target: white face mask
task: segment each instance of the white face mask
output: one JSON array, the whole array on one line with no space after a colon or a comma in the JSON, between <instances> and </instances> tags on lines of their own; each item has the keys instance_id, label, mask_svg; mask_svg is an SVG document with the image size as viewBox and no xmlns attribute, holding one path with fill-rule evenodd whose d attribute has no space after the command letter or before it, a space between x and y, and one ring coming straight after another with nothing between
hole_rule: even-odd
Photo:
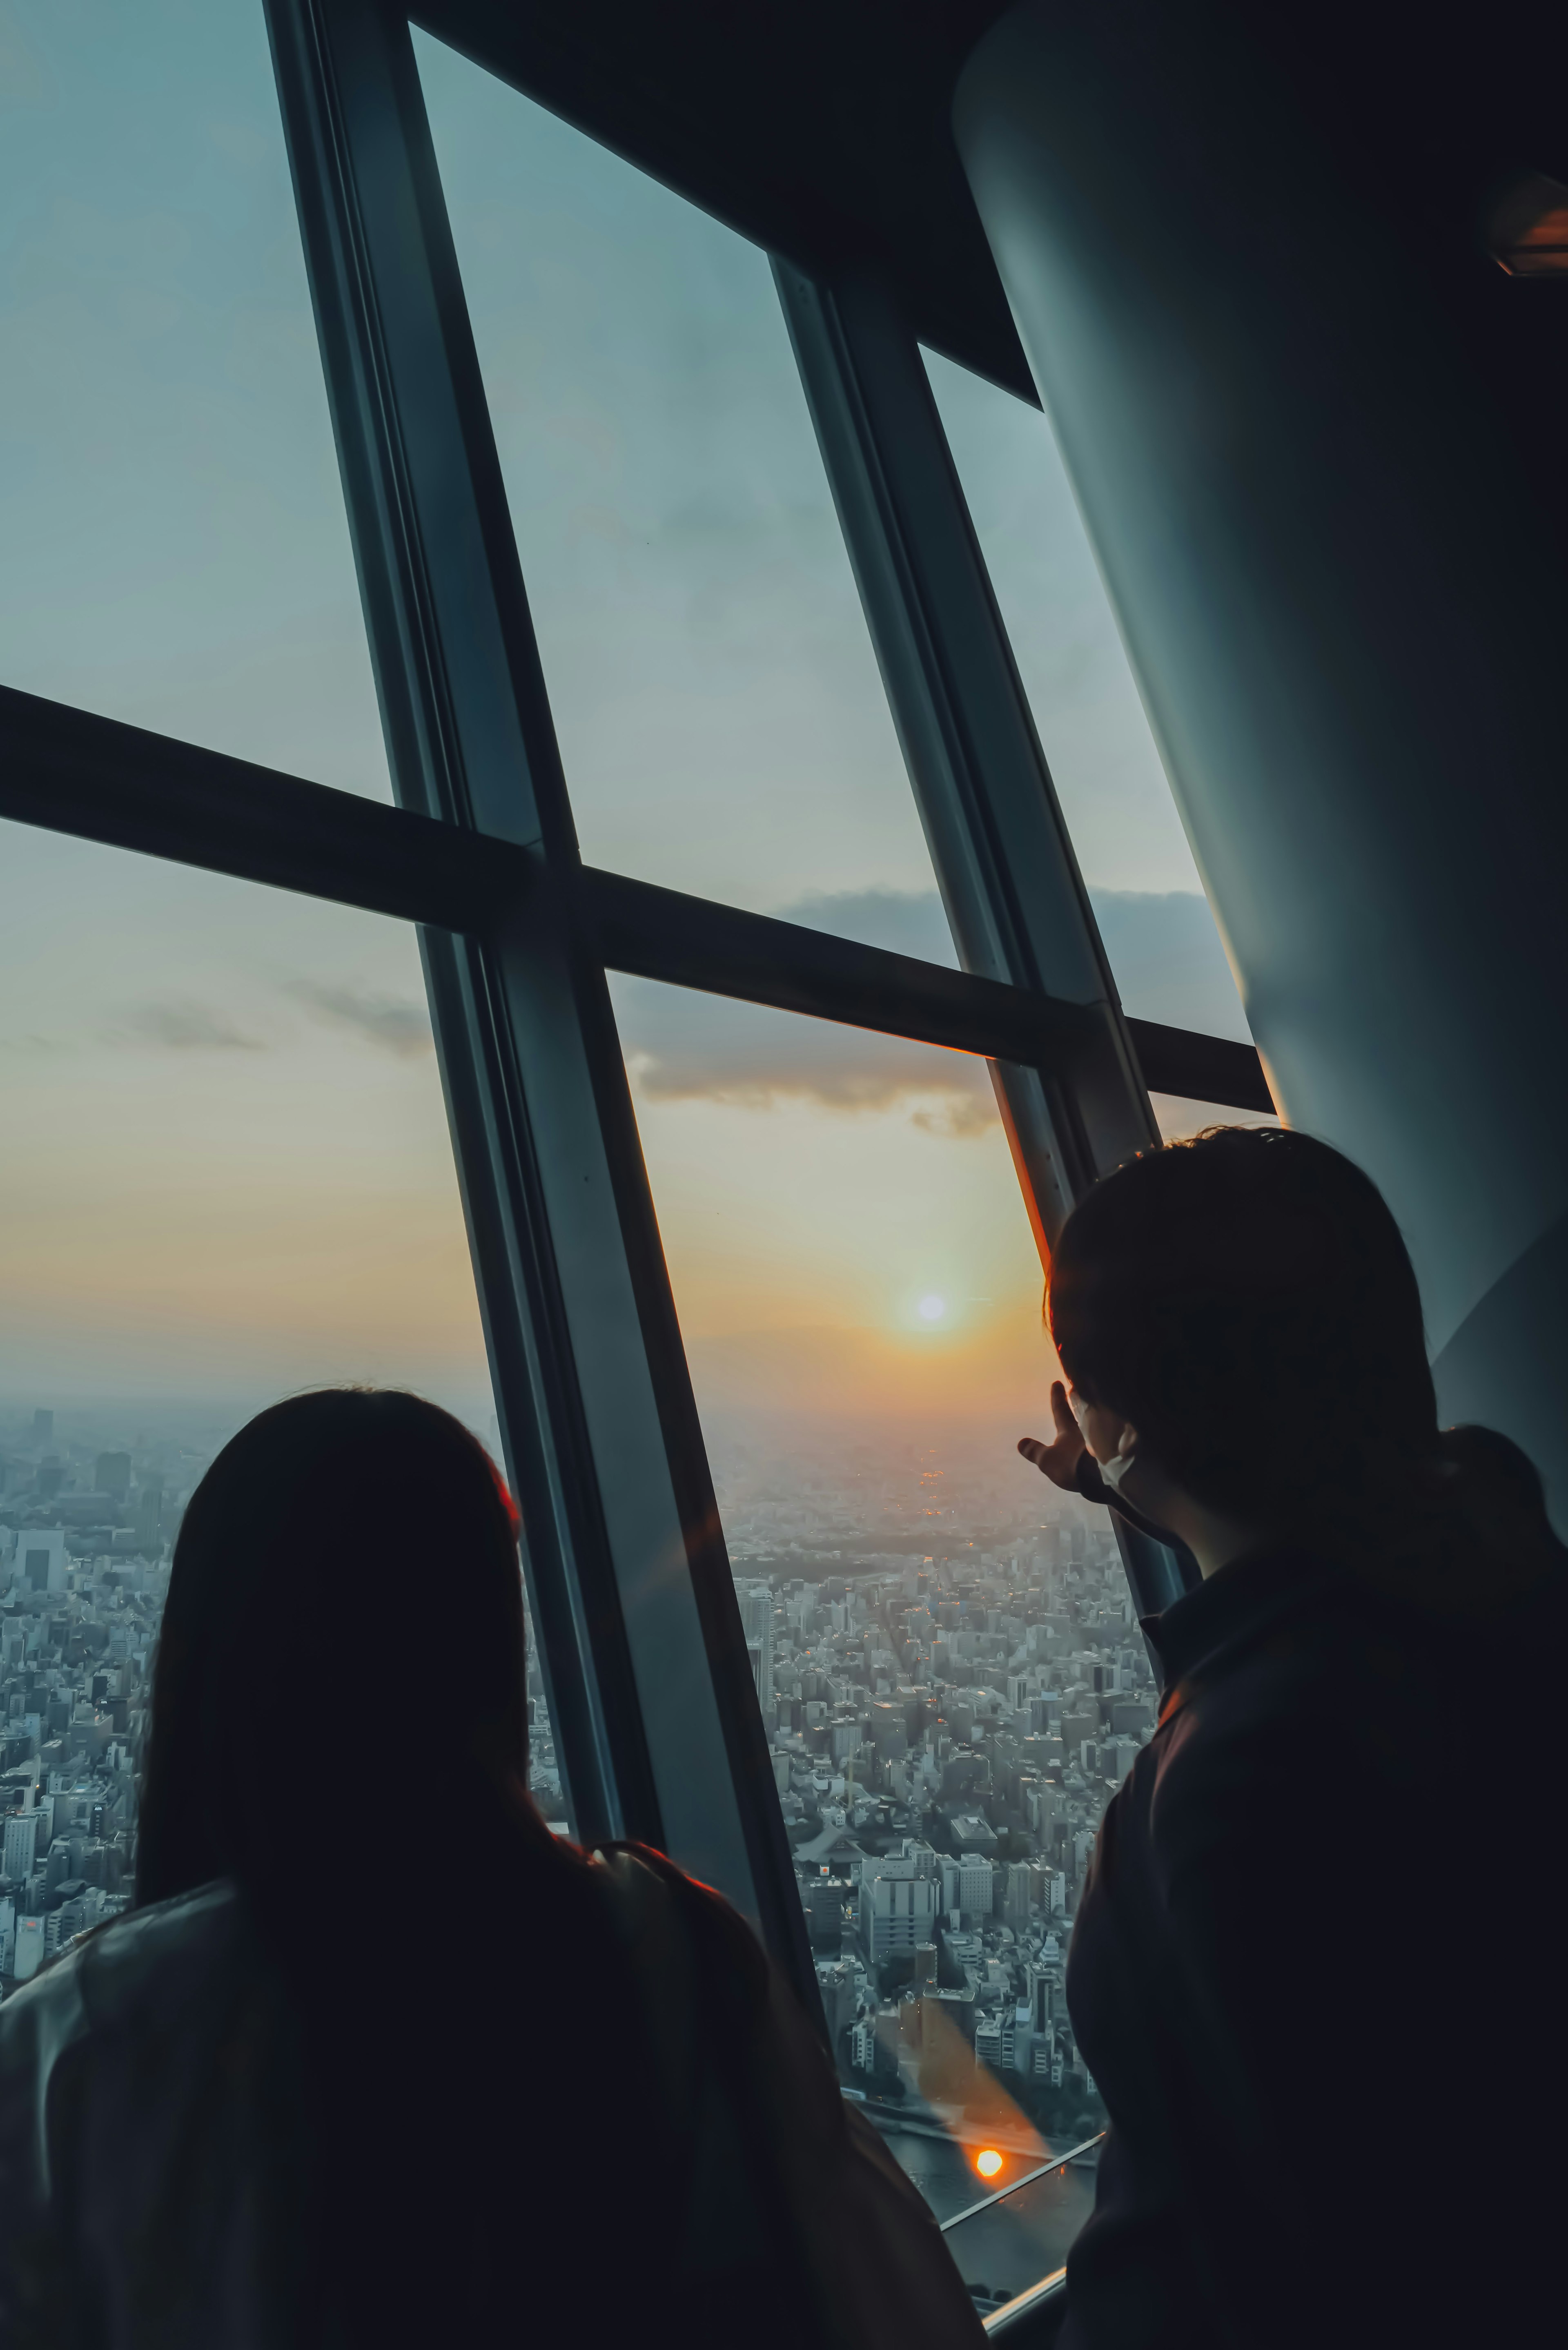
<instances>
[{"instance_id":1,"label":"white face mask","mask_svg":"<svg viewBox=\"0 0 1568 2350\"><path fill-rule=\"evenodd\" d=\"M1136 1451L1116 1454L1109 1461L1097 1462L1102 1480L1114 1492L1119 1492L1124 1482L1138 1459ZM1086 1410L1076 1392L1073 1389L1070 1393L1071 1407L1087 1443Z\"/></svg>"},{"instance_id":2,"label":"white face mask","mask_svg":"<svg viewBox=\"0 0 1568 2350\"><path fill-rule=\"evenodd\" d=\"M1114 1491L1119 1491L1131 1470L1137 1464L1137 1453L1118 1453L1110 1460L1098 1464L1103 1481Z\"/></svg>"}]
</instances>

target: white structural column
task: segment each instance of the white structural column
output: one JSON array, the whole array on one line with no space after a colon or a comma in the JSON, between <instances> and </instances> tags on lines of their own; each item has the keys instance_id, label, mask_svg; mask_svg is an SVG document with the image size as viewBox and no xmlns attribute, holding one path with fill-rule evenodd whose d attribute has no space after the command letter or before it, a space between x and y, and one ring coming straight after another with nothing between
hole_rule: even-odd
<instances>
[{"instance_id":1,"label":"white structural column","mask_svg":"<svg viewBox=\"0 0 1568 2350\"><path fill-rule=\"evenodd\" d=\"M1085 10L1026 0L987 34L961 77L954 116L960 150L1041 394L1060 440L1275 1093L1290 1120L1345 1148L1385 1189L1416 1255L1445 1415L1503 1427L1537 1457L1568 1532L1568 1128L1560 1067L1568 990L1568 923L1563 920L1561 662L1568 628L1563 536L1498 389L1517 286L1488 265L1474 226L1431 226L1421 205L1385 203L1351 141L1299 99L1258 12L1221 5L1191 16L1144 0Z\"/></svg>"}]
</instances>

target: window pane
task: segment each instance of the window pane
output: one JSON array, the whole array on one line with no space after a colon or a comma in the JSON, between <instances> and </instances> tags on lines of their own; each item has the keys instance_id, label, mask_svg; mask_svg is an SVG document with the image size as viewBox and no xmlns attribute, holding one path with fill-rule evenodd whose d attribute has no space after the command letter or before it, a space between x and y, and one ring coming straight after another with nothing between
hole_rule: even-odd
<instances>
[{"instance_id":1,"label":"window pane","mask_svg":"<svg viewBox=\"0 0 1568 2350\"><path fill-rule=\"evenodd\" d=\"M924 842L764 255L737 235L440 44L416 34L421 71L583 851L588 862L855 936L912 914L953 961Z\"/></svg>"},{"instance_id":2,"label":"window pane","mask_svg":"<svg viewBox=\"0 0 1568 2350\"><path fill-rule=\"evenodd\" d=\"M414 935L392 922L8 825L0 828L0 1060L6 1107L0 1250L0 1802L8 1822L0 1898L0 1974L10 1977L129 1896L135 1816L134 1769L172 1541L187 1498L214 1453L258 1407L307 1385L360 1381L410 1386L452 1409L493 1448L496 1427ZM539 1763L548 1776L547 1725L539 1725Z\"/></svg>"},{"instance_id":3,"label":"window pane","mask_svg":"<svg viewBox=\"0 0 1568 2350\"><path fill-rule=\"evenodd\" d=\"M704 1427L789 1839L846 2092L862 2099L942 2220L1096 2136L1103 2116L1062 2004L1062 1968L1083 1871L1106 1801L1154 1726L1153 1684L1106 1514L1058 1492L1016 1455L1017 1438L1048 1428L1053 1358L1040 1324L1041 1270L984 1065L967 1056L623 978L614 990L648 1166ZM965 2273L999 2293L1054 2266L1092 2198L1092 2150L1056 2185L978 2230Z\"/></svg>"},{"instance_id":4,"label":"window pane","mask_svg":"<svg viewBox=\"0 0 1568 2350\"><path fill-rule=\"evenodd\" d=\"M0 101L0 682L358 792L390 796L260 0L17 0L5 11Z\"/></svg>"},{"instance_id":5,"label":"window pane","mask_svg":"<svg viewBox=\"0 0 1568 2350\"><path fill-rule=\"evenodd\" d=\"M1049 424L1038 411L944 359L925 354L937 403L1125 1007L1129 1014L1249 1041L1247 1021L1148 725L1113 613Z\"/></svg>"}]
</instances>

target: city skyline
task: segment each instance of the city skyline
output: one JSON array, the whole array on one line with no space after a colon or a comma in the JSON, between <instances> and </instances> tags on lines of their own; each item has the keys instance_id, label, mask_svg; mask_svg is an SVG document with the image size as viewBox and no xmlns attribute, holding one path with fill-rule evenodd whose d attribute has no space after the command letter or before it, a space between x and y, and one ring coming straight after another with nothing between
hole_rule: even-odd
<instances>
[{"instance_id":1,"label":"city skyline","mask_svg":"<svg viewBox=\"0 0 1568 2350\"><path fill-rule=\"evenodd\" d=\"M1056 1492L986 1442L950 1429L939 1444L893 1435L884 1447L858 1441L843 1425L788 1430L732 1419L713 1434L714 1467L759 1709L826 2019L846 2094L860 2102L950 2232L950 2245L981 2308L1058 2262L1087 2208L1103 2113L1064 2007L1066 1942L1100 1812L1153 1726L1152 1685L1105 1515ZM82 1935L109 1923L132 1899L138 1804L161 1614L184 1505L230 1430L222 1407L65 1406L0 1404L0 1993L8 1996ZM529 1784L546 1819L569 1834L571 1810L530 1634ZM278 1561L279 1608L308 1607ZM963 2217L990 2190L1005 2200Z\"/></svg>"}]
</instances>

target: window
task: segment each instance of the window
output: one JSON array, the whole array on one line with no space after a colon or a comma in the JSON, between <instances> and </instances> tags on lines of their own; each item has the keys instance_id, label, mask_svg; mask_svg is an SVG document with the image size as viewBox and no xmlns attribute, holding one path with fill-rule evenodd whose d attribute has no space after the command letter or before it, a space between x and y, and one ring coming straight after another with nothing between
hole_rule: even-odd
<instances>
[{"instance_id":1,"label":"window","mask_svg":"<svg viewBox=\"0 0 1568 2350\"><path fill-rule=\"evenodd\" d=\"M614 990L651 1185L701 1415L770 1760L825 2012L843 2078L945 2223L971 2284L1000 2297L1057 2266L1089 2202L1103 2110L1073 2039L1062 1987L1066 1942L1093 1836L1111 1793L1154 1728L1154 1685L1107 1516L1056 1492L1016 1455L1016 1439L1041 1427L1054 1360L1039 1321L1039 1261L985 1068L975 1058L708 997L691 1003L646 981ZM1044 2169L1050 2175L966 2220L974 2205Z\"/></svg>"},{"instance_id":2,"label":"window","mask_svg":"<svg viewBox=\"0 0 1568 2350\"><path fill-rule=\"evenodd\" d=\"M765 254L438 42L416 34L417 56L582 850L587 862L853 935L912 916L952 960L930 869Z\"/></svg>"},{"instance_id":3,"label":"window","mask_svg":"<svg viewBox=\"0 0 1568 2350\"><path fill-rule=\"evenodd\" d=\"M131 10L109 0L24 0L6 13L0 109L0 324L7 357L0 383L0 671L3 682L358 792L388 797L386 768L261 9L254 0L149 0Z\"/></svg>"},{"instance_id":4,"label":"window","mask_svg":"<svg viewBox=\"0 0 1568 2350\"><path fill-rule=\"evenodd\" d=\"M0 1971L19 1980L40 1957L129 1901L134 1864L136 1767L171 1547L188 1496L215 1452L257 1408L301 1386L357 1381L411 1386L450 1407L492 1448L497 1430L414 936L383 918L9 824L0 827L0 1060L8 1114L0 1265L0 1781L6 1817L5 1888L0 1895ZM543 1692L534 1745L541 1799L560 1815ZM305 1598L284 1574L277 1590L281 1633Z\"/></svg>"},{"instance_id":5,"label":"window","mask_svg":"<svg viewBox=\"0 0 1568 2350\"><path fill-rule=\"evenodd\" d=\"M1127 1583L1090 1513L1060 1504L1010 1451L1044 1409L1039 1254L1087 1181L1157 1134L1139 1068L1187 1102L1267 1103L1255 1054L1168 988L1124 1023L1018 693L912 335L873 289L812 283L379 7L266 0L276 84L344 496L334 487L265 78L261 10L83 5L25 11L1 262L23 366L0 392L11 604L16 666L0 690L0 819L12 820L5 919L7 1217L0 1244L0 1454L18 1512L2 1624L8 1768L63 1804L67 1856L128 1852L126 1750L181 1496L213 1448L266 1394L321 1378L407 1378L501 1439L524 1515L535 1648L536 1792L586 1841L642 1835L733 1897L824 2020L849 2089L877 2110L986 2302L1057 2262L1086 2199L1099 2113L1060 2003L1062 1938L1097 1814L1147 1724L1149 1682L1130 1616L1171 1594L1166 1555L1129 1548ZM43 1807L5 1820L14 1972L78 1914L35 1900ZM386 760L366 733L369 664L348 601L345 508L377 683ZM1094 888L1182 892L1185 868L1094 868ZM125 235L71 239L85 201Z\"/></svg>"},{"instance_id":6,"label":"window","mask_svg":"<svg viewBox=\"0 0 1568 2350\"><path fill-rule=\"evenodd\" d=\"M927 371L1125 1006L1133 1015L1245 1041L1250 1032L1049 421L1019 399L933 353L925 353Z\"/></svg>"}]
</instances>

